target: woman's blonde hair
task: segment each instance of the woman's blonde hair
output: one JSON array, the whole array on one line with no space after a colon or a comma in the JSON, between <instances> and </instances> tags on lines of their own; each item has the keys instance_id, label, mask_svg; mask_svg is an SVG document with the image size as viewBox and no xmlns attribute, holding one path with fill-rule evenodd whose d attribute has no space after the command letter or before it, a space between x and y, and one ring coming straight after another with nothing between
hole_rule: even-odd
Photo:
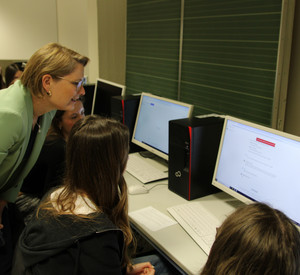
<instances>
[{"instance_id":1,"label":"woman's blonde hair","mask_svg":"<svg viewBox=\"0 0 300 275\"><path fill-rule=\"evenodd\" d=\"M44 46L35 52L31 57L27 63L24 71L21 77L21 81L24 86L30 89L31 93L38 97L43 96L43 92L42 77L46 74L50 74L54 78L62 77L69 74L73 72L75 68L78 63L84 66L88 63L89 59L88 57L83 56L76 52L57 43L49 43Z\"/></svg>"},{"instance_id":2,"label":"woman's blonde hair","mask_svg":"<svg viewBox=\"0 0 300 275\"><path fill-rule=\"evenodd\" d=\"M297 229L287 216L280 211L272 208L265 204L259 203L249 204L238 209L226 219L218 230L215 241L210 252L207 262L201 274L202 275L254 275L258 274L271 275L283 274L300 275L300 234Z\"/></svg>"}]
</instances>

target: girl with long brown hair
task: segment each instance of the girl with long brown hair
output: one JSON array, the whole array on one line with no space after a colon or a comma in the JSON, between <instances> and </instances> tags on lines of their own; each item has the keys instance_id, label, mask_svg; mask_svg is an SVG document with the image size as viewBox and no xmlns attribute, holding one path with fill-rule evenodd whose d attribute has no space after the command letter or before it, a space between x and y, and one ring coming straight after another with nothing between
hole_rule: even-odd
<instances>
[{"instance_id":1,"label":"girl with long brown hair","mask_svg":"<svg viewBox=\"0 0 300 275\"><path fill-rule=\"evenodd\" d=\"M131 265L131 261L127 252L133 237L130 228L128 216L128 208L127 187L123 176L128 158L129 144L129 132L127 127L115 120L102 118L98 116L87 116L75 124L71 130L66 149L66 174L63 186L51 191L39 207L35 217L27 226L21 235L17 251L15 268L13 274L32 274L130 274L155 274L154 269L150 262ZM25 270L19 271L22 266Z\"/></svg>"}]
</instances>

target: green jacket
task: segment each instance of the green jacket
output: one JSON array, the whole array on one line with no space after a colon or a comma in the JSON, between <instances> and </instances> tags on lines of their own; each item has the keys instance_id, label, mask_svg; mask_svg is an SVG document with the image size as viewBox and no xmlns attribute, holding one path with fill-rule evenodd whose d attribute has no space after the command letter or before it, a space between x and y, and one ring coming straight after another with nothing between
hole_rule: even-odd
<instances>
[{"instance_id":1,"label":"green jacket","mask_svg":"<svg viewBox=\"0 0 300 275\"><path fill-rule=\"evenodd\" d=\"M0 90L0 199L5 200L10 202L14 202L20 190L23 180L27 175L35 163L38 157L45 139L46 135L56 111L52 111L43 115L40 124L40 129L36 137L31 154L25 164L20 167L28 144L32 128L33 116L33 105L30 91L22 85L20 81L15 81L17 82L6 89Z\"/></svg>"}]
</instances>

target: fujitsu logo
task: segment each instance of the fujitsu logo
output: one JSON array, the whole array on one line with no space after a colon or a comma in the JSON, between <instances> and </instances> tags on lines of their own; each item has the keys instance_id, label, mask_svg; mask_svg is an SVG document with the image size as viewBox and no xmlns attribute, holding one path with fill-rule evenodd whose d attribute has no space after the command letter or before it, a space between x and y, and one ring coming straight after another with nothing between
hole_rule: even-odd
<instances>
[{"instance_id":1,"label":"fujitsu logo","mask_svg":"<svg viewBox=\"0 0 300 275\"><path fill-rule=\"evenodd\" d=\"M175 177L177 177L177 178L181 177L181 172L180 171L176 171L175 173Z\"/></svg>"}]
</instances>

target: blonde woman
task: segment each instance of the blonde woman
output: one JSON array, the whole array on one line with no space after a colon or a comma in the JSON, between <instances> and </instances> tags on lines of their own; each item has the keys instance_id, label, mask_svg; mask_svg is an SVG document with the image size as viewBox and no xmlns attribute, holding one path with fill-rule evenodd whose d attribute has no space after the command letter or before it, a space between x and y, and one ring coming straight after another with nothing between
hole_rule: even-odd
<instances>
[{"instance_id":1,"label":"blonde woman","mask_svg":"<svg viewBox=\"0 0 300 275\"><path fill-rule=\"evenodd\" d=\"M51 43L44 46L36 52L30 58L20 79L6 89L1 90L0 97L0 230L3 229L0 233L0 252L5 256L1 256L0 271L5 274L4 268L9 269L9 264L3 268L4 258L11 259L10 229L11 211L4 215L5 218L2 220L3 210L8 202L14 202L20 190L23 180L32 168L37 159L56 110L73 110L75 103L81 95L85 94L83 86L84 74L84 67L88 63L89 59L67 48L55 43Z\"/></svg>"}]
</instances>

